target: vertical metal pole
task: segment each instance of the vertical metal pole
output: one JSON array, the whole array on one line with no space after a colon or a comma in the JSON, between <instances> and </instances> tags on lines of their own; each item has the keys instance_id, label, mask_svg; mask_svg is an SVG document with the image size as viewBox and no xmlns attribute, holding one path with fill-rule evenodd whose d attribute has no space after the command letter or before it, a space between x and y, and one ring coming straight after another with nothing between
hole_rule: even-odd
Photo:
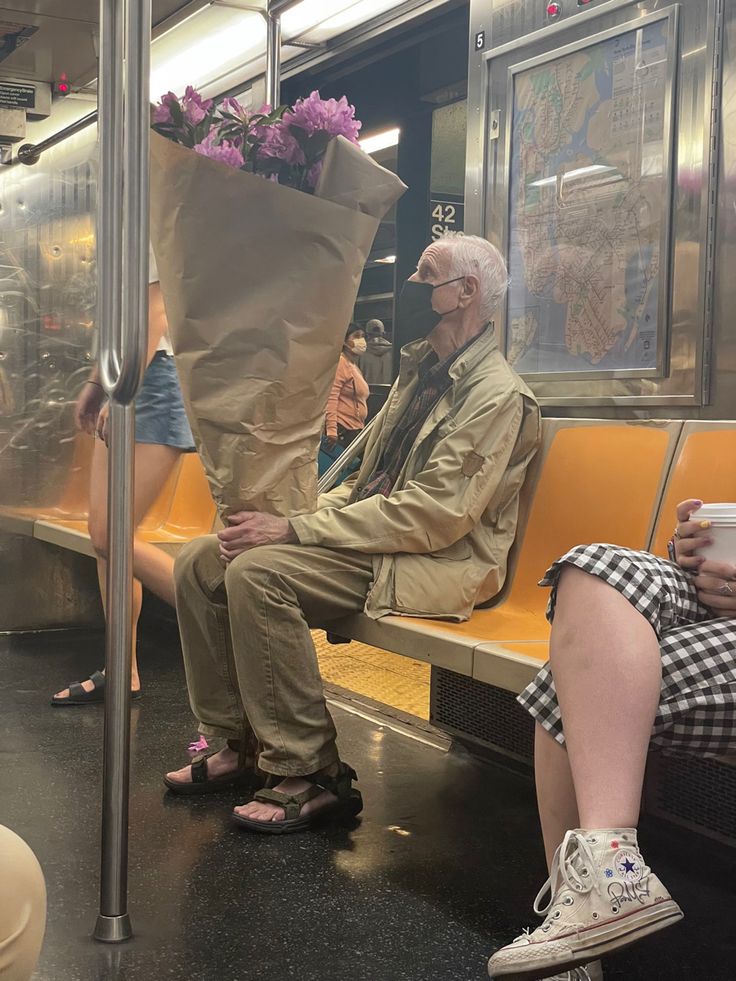
<instances>
[{"instance_id":1,"label":"vertical metal pole","mask_svg":"<svg viewBox=\"0 0 736 981\"><path fill-rule=\"evenodd\" d=\"M267 33L266 72L266 102L275 108L280 104L281 47L282 35L280 13L274 13L269 10L266 15Z\"/></svg>"},{"instance_id":2,"label":"vertical metal pole","mask_svg":"<svg viewBox=\"0 0 736 981\"><path fill-rule=\"evenodd\" d=\"M127 907L128 828L130 733L130 684L132 633L134 434L135 423L132 402L142 374L147 337L149 110L151 0L101 0L101 53L108 58L101 66L101 203L98 245L102 247L100 314L118 318L103 327L105 342L101 347L101 375L111 400L108 490L108 555L106 597L106 701L105 706L100 909L94 933L95 939L111 944L127 940L133 935ZM113 138L117 151L124 114L123 172L111 160ZM124 96L120 101L122 56L118 7L124 7ZM105 27L111 28L112 40L105 36ZM110 213L111 206L118 205L117 216Z\"/></svg>"}]
</instances>

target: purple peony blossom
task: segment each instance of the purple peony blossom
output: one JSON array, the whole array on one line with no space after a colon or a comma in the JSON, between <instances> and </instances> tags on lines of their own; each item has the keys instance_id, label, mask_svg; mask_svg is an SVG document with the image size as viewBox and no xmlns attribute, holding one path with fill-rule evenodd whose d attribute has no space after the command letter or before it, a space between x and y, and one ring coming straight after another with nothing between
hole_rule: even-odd
<instances>
[{"instance_id":1,"label":"purple peony blossom","mask_svg":"<svg viewBox=\"0 0 736 981\"><path fill-rule=\"evenodd\" d=\"M306 186L312 190L316 188L324 166L324 161L320 160L311 167L306 176Z\"/></svg>"},{"instance_id":2,"label":"purple peony blossom","mask_svg":"<svg viewBox=\"0 0 736 981\"><path fill-rule=\"evenodd\" d=\"M277 159L285 161L289 166L303 166L306 162L304 153L296 139L283 124L278 123L270 126L260 126L254 127L254 132L260 142L258 149L258 157L263 160L268 159Z\"/></svg>"},{"instance_id":3,"label":"purple peony blossom","mask_svg":"<svg viewBox=\"0 0 736 981\"><path fill-rule=\"evenodd\" d=\"M243 168L244 163L243 155L240 149L227 140L217 143L217 129L213 127L203 141L193 147L196 152L208 158L237 169Z\"/></svg>"},{"instance_id":4,"label":"purple peony blossom","mask_svg":"<svg viewBox=\"0 0 736 981\"><path fill-rule=\"evenodd\" d=\"M185 120L189 123L194 126L198 125L206 116L213 104L213 99L206 100L191 86L187 86L184 96L181 103Z\"/></svg>"},{"instance_id":5,"label":"purple peony blossom","mask_svg":"<svg viewBox=\"0 0 736 981\"><path fill-rule=\"evenodd\" d=\"M178 99L174 93L170 91L162 96L158 104L154 107L153 122L157 124L164 124L172 122L170 105L173 103L178 103Z\"/></svg>"},{"instance_id":6,"label":"purple peony blossom","mask_svg":"<svg viewBox=\"0 0 736 981\"><path fill-rule=\"evenodd\" d=\"M284 124L300 127L310 136L319 131L327 132L331 137L341 135L354 144L358 144L358 137L362 124L355 119L355 107L349 104L346 97L342 97L339 101L334 99L323 100L318 91L313 91L307 98L298 100L292 109L284 115Z\"/></svg>"},{"instance_id":7,"label":"purple peony blossom","mask_svg":"<svg viewBox=\"0 0 736 981\"><path fill-rule=\"evenodd\" d=\"M224 111L236 117L244 123L247 123L250 119L252 112L241 104L238 100L233 97L229 97L224 99L219 108Z\"/></svg>"}]
</instances>

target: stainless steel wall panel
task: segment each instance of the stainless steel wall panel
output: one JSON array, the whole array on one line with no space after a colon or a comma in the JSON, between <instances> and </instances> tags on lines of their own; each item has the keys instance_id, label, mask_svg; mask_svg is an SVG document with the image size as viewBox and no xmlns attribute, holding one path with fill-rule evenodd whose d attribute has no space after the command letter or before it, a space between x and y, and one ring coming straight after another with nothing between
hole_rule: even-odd
<instances>
[{"instance_id":1,"label":"stainless steel wall panel","mask_svg":"<svg viewBox=\"0 0 736 981\"><path fill-rule=\"evenodd\" d=\"M16 167L0 173L0 506L50 508L59 504L74 476L72 468L79 449L73 421L73 403L93 360L96 289L94 225L96 174L94 131L46 153L34 168Z\"/></svg>"},{"instance_id":2,"label":"stainless steel wall panel","mask_svg":"<svg viewBox=\"0 0 736 981\"><path fill-rule=\"evenodd\" d=\"M710 418L736 419L736 277L733 272L736 265L736 5L729 3L725 8L721 86L721 134L718 165L719 169L714 264L712 364L710 375L711 383L711 402L707 413Z\"/></svg>"}]
</instances>

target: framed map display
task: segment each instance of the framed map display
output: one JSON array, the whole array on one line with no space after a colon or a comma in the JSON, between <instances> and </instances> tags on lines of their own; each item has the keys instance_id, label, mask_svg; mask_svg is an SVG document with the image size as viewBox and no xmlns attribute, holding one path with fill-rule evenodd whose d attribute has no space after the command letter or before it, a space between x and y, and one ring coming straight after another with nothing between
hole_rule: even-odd
<instances>
[{"instance_id":1,"label":"framed map display","mask_svg":"<svg viewBox=\"0 0 736 981\"><path fill-rule=\"evenodd\" d=\"M677 51L676 12L671 9L512 67L509 71L509 207L508 250L511 285L508 299L506 348L509 361L522 375L553 378L565 373L581 377L660 376L666 372L673 156L673 92Z\"/></svg>"}]
</instances>

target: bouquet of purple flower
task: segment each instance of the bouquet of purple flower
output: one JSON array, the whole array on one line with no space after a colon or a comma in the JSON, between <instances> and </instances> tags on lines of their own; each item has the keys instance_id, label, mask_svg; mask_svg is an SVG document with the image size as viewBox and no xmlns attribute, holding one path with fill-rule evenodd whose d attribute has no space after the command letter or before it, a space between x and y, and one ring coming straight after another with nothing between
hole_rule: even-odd
<instances>
[{"instance_id":1,"label":"bouquet of purple flower","mask_svg":"<svg viewBox=\"0 0 736 981\"><path fill-rule=\"evenodd\" d=\"M216 104L189 87L182 99L167 93L154 109L151 145L151 233L187 414L221 516L245 509L289 516L315 509L318 447L326 403L365 264L380 221L406 188L398 178L378 165L356 145L360 126L347 99L322 100L317 92L289 107L252 112L231 98Z\"/></svg>"},{"instance_id":2,"label":"bouquet of purple flower","mask_svg":"<svg viewBox=\"0 0 736 981\"><path fill-rule=\"evenodd\" d=\"M153 128L162 135L207 157L232 167L262 176L284 185L312 193L320 177L325 153L331 140L340 135L357 146L361 124L355 117L355 109L345 98L324 100L316 90L307 98L298 100L293 107L282 106L275 109L265 105L254 113L232 98L226 98L220 104L204 99L191 85L180 100L172 91L164 95L154 109Z\"/></svg>"}]
</instances>

